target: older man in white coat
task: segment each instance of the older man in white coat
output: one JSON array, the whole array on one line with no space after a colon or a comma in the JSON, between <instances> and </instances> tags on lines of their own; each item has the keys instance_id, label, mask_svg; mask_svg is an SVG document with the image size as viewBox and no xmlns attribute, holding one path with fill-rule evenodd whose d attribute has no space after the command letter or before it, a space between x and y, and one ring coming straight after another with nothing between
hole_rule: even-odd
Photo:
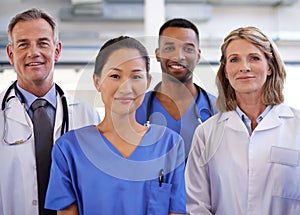
<instances>
[{"instance_id":1,"label":"older man in white coat","mask_svg":"<svg viewBox=\"0 0 300 215\"><path fill-rule=\"evenodd\" d=\"M58 61L61 51L61 42L58 40L56 26L54 20L46 13L38 9L34 8L16 15L11 21L8 27L9 37L9 43L7 46L7 52L10 62L14 67L17 74L17 81L12 84L8 89L1 93L0 98L2 105L0 112L0 215L33 215L56 214L56 211L44 210L44 200L45 196L40 194L39 181L37 178L37 156L35 140L39 134L34 132L32 119L33 115L33 111L30 107L36 99L42 99L47 101L46 110L53 128L53 141L50 140L50 152L47 156L51 163L51 144L59 137L68 130L92 124L99 124L100 118L96 110L89 105L79 102L69 95L63 93L62 89L53 82L54 63ZM45 177L47 180L48 172Z\"/></svg>"}]
</instances>

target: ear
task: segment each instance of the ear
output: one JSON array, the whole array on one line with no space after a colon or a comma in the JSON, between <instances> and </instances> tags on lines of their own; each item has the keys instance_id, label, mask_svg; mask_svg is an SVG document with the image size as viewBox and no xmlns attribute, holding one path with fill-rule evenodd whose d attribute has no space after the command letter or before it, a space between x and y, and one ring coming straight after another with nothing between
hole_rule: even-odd
<instances>
[{"instance_id":1,"label":"ear","mask_svg":"<svg viewBox=\"0 0 300 215\"><path fill-rule=\"evenodd\" d=\"M272 74L272 70L270 66L267 72L267 76L270 76Z\"/></svg>"},{"instance_id":2,"label":"ear","mask_svg":"<svg viewBox=\"0 0 300 215\"><path fill-rule=\"evenodd\" d=\"M197 54L197 64L201 63L200 62L201 56L201 49L199 47Z\"/></svg>"},{"instance_id":3,"label":"ear","mask_svg":"<svg viewBox=\"0 0 300 215\"><path fill-rule=\"evenodd\" d=\"M93 77L94 85L99 93L100 91L101 93L101 81L99 76L95 74L93 74Z\"/></svg>"},{"instance_id":4,"label":"ear","mask_svg":"<svg viewBox=\"0 0 300 215\"><path fill-rule=\"evenodd\" d=\"M7 57L8 55L9 60L11 65L14 65L13 53L12 49L12 45L10 44L9 43L6 47Z\"/></svg>"},{"instance_id":5,"label":"ear","mask_svg":"<svg viewBox=\"0 0 300 215\"><path fill-rule=\"evenodd\" d=\"M157 62L160 62L161 61L160 52L159 48L156 48L155 51L156 58Z\"/></svg>"},{"instance_id":6,"label":"ear","mask_svg":"<svg viewBox=\"0 0 300 215\"><path fill-rule=\"evenodd\" d=\"M152 79L152 78L151 74L148 74L147 81L147 91L149 89Z\"/></svg>"},{"instance_id":7,"label":"ear","mask_svg":"<svg viewBox=\"0 0 300 215\"><path fill-rule=\"evenodd\" d=\"M55 46L55 60L54 58L55 62L59 62L58 61L60 57L62 48L62 44L61 41L58 41Z\"/></svg>"}]
</instances>

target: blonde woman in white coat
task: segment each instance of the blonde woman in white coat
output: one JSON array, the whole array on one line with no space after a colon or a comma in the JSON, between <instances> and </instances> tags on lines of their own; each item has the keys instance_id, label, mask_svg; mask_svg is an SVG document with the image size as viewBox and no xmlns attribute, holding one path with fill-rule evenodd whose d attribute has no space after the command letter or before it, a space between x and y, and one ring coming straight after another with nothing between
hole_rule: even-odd
<instances>
[{"instance_id":1,"label":"blonde woman in white coat","mask_svg":"<svg viewBox=\"0 0 300 215\"><path fill-rule=\"evenodd\" d=\"M192 148L187 164L186 171L187 208L188 214L196 214L249 215L282 214L289 215L300 214L300 111L285 105L282 91L286 75L284 64L273 41L266 36L261 30L254 27L246 27L233 30L224 40L221 48L222 54L216 80L219 93L217 100L217 107L220 113L197 128L194 136Z\"/></svg>"}]
</instances>

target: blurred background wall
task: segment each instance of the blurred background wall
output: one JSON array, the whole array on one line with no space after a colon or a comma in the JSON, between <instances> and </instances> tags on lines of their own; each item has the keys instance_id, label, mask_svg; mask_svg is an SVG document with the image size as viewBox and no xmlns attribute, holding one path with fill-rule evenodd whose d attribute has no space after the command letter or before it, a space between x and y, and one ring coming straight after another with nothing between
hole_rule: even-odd
<instances>
[{"instance_id":1,"label":"blurred background wall","mask_svg":"<svg viewBox=\"0 0 300 215\"><path fill-rule=\"evenodd\" d=\"M32 7L38 7L50 13L58 23L60 40L64 43L61 59L55 66L55 81L65 89L81 99L91 103L102 113L103 109L100 96L96 92L92 81L93 65L96 54L103 43L110 38L122 35L133 36L140 40L148 47L151 58L151 71L153 78L152 87L160 78L160 67L155 61L154 50L157 46L158 31L161 24L168 19L178 17L187 18L194 22L200 30L200 44L202 52L201 62L197 67L195 73L195 81L212 93L217 94L214 81L220 58L220 46L224 37L232 30L238 27L252 25L260 28L276 42L287 67L287 81L284 89L286 101L289 105L300 108L300 101L297 94L300 89L298 82L300 78L300 17L299 13L300 1L296 0L50 0L0 0L0 91L4 90L17 76L8 61L5 48L7 43L7 26L11 18L17 13Z\"/></svg>"}]
</instances>

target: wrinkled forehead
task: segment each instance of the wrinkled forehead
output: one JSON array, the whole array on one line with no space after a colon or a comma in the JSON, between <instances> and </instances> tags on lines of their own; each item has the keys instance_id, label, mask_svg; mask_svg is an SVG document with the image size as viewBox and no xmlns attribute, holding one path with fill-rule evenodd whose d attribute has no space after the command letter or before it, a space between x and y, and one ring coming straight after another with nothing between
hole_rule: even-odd
<instances>
[{"instance_id":1,"label":"wrinkled forehead","mask_svg":"<svg viewBox=\"0 0 300 215\"><path fill-rule=\"evenodd\" d=\"M46 20L42 19L31 19L33 20L20 21L13 27L12 32L12 38L10 39L17 39L30 37L47 38L54 38L54 32L51 26Z\"/></svg>"}]
</instances>

